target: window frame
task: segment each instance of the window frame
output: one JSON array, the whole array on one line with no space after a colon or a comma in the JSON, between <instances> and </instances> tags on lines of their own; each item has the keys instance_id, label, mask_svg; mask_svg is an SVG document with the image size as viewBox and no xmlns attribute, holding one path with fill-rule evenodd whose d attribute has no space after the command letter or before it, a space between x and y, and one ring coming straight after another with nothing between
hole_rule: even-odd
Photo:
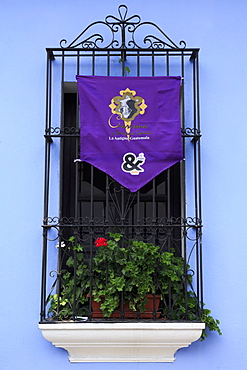
<instances>
[{"instance_id":1,"label":"window frame","mask_svg":"<svg viewBox=\"0 0 247 370\"><path fill-rule=\"evenodd\" d=\"M47 304L51 293L59 283L63 258L61 248L58 249L58 264L56 270L57 275L54 281L49 281L49 244L58 241L61 245L63 229L69 228L77 231L80 226L80 217L77 206L80 183L78 179L79 168L82 164L77 161L73 164L65 165L65 147L67 139L74 140L75 153L79 153L79 137L78 114L72 119L76 121L76 127L66 127L67 116L65 94L70 94L74 87L74 82L70 82L71 76L67 71L72 67L66 61L73 59L75 63L74 76L81 73L81 60L92 60L89 74L96 75L103 67L97 67L96 61L101 58L106 60L105 75L111 75L116 68L111 61L114 59L120 61L117 67L118 73L125 75L128 67L128 60L135 58L136 76L141 75L142 67L141 61L150 58L151 62L151 76L155 75L156 59L162 58L164 66L163 73L170 76L174 68L172 61L177 64L182 78L181 103L181 116L184 153L186 161L182 161L179 165L179 172L181 193L180 197L181 207L179 216L173 215L169 206L165 223L171 229L178 221L180 233L191 243L190 249L181 241L181 254L187 260L193 252L195 255L193 268L196 276L195 290L199 302L203 302L202 279L202 237L201 202L200 127L199 94L199 64L198 59L199 49L187 48L184 42L179 43L184 47L178 47L162 30L161 32L165 41L155 38L150 42L150 36L146 36L150 43L149 47L139 47L133 39L134 31L142 25L139 15L137 24L130 22L132 41L127 45L125 39L127 35L125 21L127 6L120 6L118 25L122 38L120 43L113 38L109 45L103 48L98 46L97 41L88 39L80 41L84 34L84 30L68 47L63 47L64 40L61 41L61 48L47 48L47 86L46 90L45 167L44 206L43 235L44 235L43 252L41 302L41 323L47 321ZM75 180L75 209L74 217L70 215L65 217L64 194L70 192L71 185L67 188L65 187L67 174L64 168L69 168ZM52 157L56 158L60 164L55 169L59 174L59 197L51 200L53 194ZM110 28L114 38L116 31L116 24L110 22L110 16L106 18L105 25ZM50 215L55 203L59 203L58 216ZM92 246L96 234L92 234L92 223L89 228L90 242ZM187 207L188 197L192 204L190 211L191 216L187 216L188 212ZM185 117L187 105L191 111L189 118ZM58 90L61 95L61 107L57 102ZM156 226L155 222L151 218L150 228ZM172 170L167 170L167 177L171 177ZM104 233L108 230L105 225L101 225ZM61 122L58 122L59 111L61 111ZM160 31L155 24L148 22L152 26ZM61 141L59 145L54 145L57 139ZM60 66L53 62L60 60ZM168 180L168 186L170 189L172 183ZM190 121L190 128L185 124ZM85 71L89 68L86 62ZM187 99L188 91L191 96ZM74 108L78 113L78 106ZM189 180L193 177L193 183ZM93 182L89 181L91 187Z\"/></svg>"}]
</instances>

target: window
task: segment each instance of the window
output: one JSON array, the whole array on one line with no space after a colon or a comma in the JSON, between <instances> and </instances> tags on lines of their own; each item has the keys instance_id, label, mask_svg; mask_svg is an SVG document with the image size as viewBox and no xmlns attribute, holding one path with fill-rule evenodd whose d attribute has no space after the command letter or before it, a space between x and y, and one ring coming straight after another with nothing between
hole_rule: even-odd
<instances>
[{"instance_id":1,"label":"window","mask_svg":"<svg viewBox=\"0 0 247 370\"><path fill-rule=\"evenodd\" d=\"M172 284L168 283L166 297L159 307L155 302L154 307L150 312L152 320L194 320L189 308L187 291L188 285L198 305L198 315L200 315L202 296L201 245L200 145L198 58L199 49L188 49L183 41L178 47L167 35L151 22L141 23L140 16L134 16L127 19L127 7L119 6L120 17L117 21L110 16L106 17L105 22L99 22L100 27L105 25L106 31L112 33L109 43L94 32L91 37L82 33L67 47L62 40L60 48L47 48L47 75L45 175L44 198L44 217L43 226L44 234L41 309L41 323L66 319L82 322L95 319L94 310L92 306L92 291L99 288L95 276L92 263L96 253L95 240L99 237L107 238L109 232L122 235L121 248L125 242L133 239L158 246L161 252L172 252L175 258L179 258L184 261L184 274L181 278L181 287L184 309L182 315L177 316L176 298L172 294ZM185 160L166 170L135 193L132 193L101 171L86 163L78 161L80 146L80 132L78 114L78 102L75 79L76 74L113 76L129 74L135 76L178 75L182 77L181 103L181 129ZM121 296L119 300L118 317L105 316L104 320L126 319L125 301L120 288ZM151 27L156 34L144 37L141 46L134 36L142 27ZM141 320L141 309L138 305L133 318ZM105 268L105 280L111 279L106 263ZM77 244L84 246L83 257L76 258L82 253ZM155 285L159 286L156 271L154 275ZM85 279L80 280L83 272L85 268ZM191 283L192 270L195 277ZM191 265L188 273L187 264Z\"/></svg>"}]
</instances>

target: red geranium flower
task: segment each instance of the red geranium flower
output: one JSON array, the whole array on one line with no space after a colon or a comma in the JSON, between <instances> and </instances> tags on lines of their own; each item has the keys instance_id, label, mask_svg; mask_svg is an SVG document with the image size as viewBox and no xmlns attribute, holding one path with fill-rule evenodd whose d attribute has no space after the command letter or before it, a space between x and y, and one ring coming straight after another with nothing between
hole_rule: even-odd
<instances>
[{"instance_id":1,"label":"red geranium flower","mask_svg":"<svg viewBox=\"0 0 247 370\"><path fill-rule=\"evenodd\" d=\"M96 247L104 246L108 246L107 240L104 238L100 237L96 239L95 244Z\"/></svg>"}]
</instances>

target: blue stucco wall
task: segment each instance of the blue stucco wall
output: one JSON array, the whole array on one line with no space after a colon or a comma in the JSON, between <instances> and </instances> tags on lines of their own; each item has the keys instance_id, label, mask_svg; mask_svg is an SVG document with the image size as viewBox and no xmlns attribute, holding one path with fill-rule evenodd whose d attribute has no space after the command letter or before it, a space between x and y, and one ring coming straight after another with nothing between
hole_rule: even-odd
<instances>
[{"instance_id":1,"label":"blue stucco wall","mask_svg":"<svg viewBox=\"0 0 247 370\"><path fill-rule=\"evenodd\" d=\"M0 286L1 295L0 312L1 331L0 340L0 368L4 370L29 370L78 369L93 370L150 369L150 364L70 364L66 351L56 348L44 339L38 329L41 267L43 172L43 158L44 150L43 133L45 109L45 78L46 58L45 47L58 46L61 39L73 40L85 26L94 21L103 19L107 14L115 14L121 2L96 0L92 3L79 0L0 0L0 119L1 123L0 136L1 169L0 216L1 251ZM246 283L247 279L246 272L247 244L245 236L247 202L246 197L247 179L246 162L247 106L246 99L247 21L247 2L243 0L154 0L150 2L125 0L131 14L140 14L143 20L155 21L176 43L184 39L189 47L200 47L201 117L203 135L202 139L204 247L204 275L205 301L215 317L220 318L223 337L211 332L205 342L197 342L177 352L175 364L151 364L156 370L165 369L239 369L247 369L245 314L247 304Z\"/></svg>"}]
</instances>

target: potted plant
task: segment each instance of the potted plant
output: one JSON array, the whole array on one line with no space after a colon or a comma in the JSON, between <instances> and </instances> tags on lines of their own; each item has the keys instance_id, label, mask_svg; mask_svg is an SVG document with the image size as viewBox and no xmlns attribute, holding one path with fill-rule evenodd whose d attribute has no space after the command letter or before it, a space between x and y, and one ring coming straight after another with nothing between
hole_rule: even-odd
<instances>
[{"instance_id":1,"label":"potted plant","mask_svg":"<svg viewBox=\"0 0 247 370\"><path fill-rule=\"evenodd\" d=\"M69 250L71 254L66 261L67 269L62 270L60 277L60 292L50 296L50 306L49 310L52 319L64 320L75 316L76 311L76 318L83 316L98 317L101 312L103 317L152 318L159 318L165 320L204 321L209 330L216 330L220 335L219 320L214 320L209 309L201 308L193 289L190 267L181 256L176 256L174 250L161 252L159 247L142 241L132 240L124 242L121 234L109 233L110 239L97 238L95 242L96 252L91 263L85 263L83 247L75 242L75 238L71 236ZM153 306L146 313L148 299L147 295L151 296ZM92 314L88 304L96 302L96 308L93 307ZM207 334L203 331L202 338L204 339Z\"/></svg>"},{"instance_id":2,"label":"potted plant","mask_svg":"<svg viewBox=\"0 0 247 370\"><path fill-rule=\"evenodd\" d=\"M121 310L120 303L125 302L124 313L129 318L139 316L132 312L140 312L140 317L145 318L157 317L159 314L155 312L153 317L152 312L158 310L159 304L160 294L156 294L156 286L154 277L157 267L157 263L159 255L159 248L150 243L145 243L141 241L132 240L127 243L122 243L122 235L109 233L111 238L110 241L100 237L96 240L95 244L98 249L96 255L93 260L94 282L92 293L93 300L100 303L100 309L102 310L104 317L111 317L116 309L118 310L118 317ZM149 303L149 309L146 307Z\"/></svg>"}]
</instances>

